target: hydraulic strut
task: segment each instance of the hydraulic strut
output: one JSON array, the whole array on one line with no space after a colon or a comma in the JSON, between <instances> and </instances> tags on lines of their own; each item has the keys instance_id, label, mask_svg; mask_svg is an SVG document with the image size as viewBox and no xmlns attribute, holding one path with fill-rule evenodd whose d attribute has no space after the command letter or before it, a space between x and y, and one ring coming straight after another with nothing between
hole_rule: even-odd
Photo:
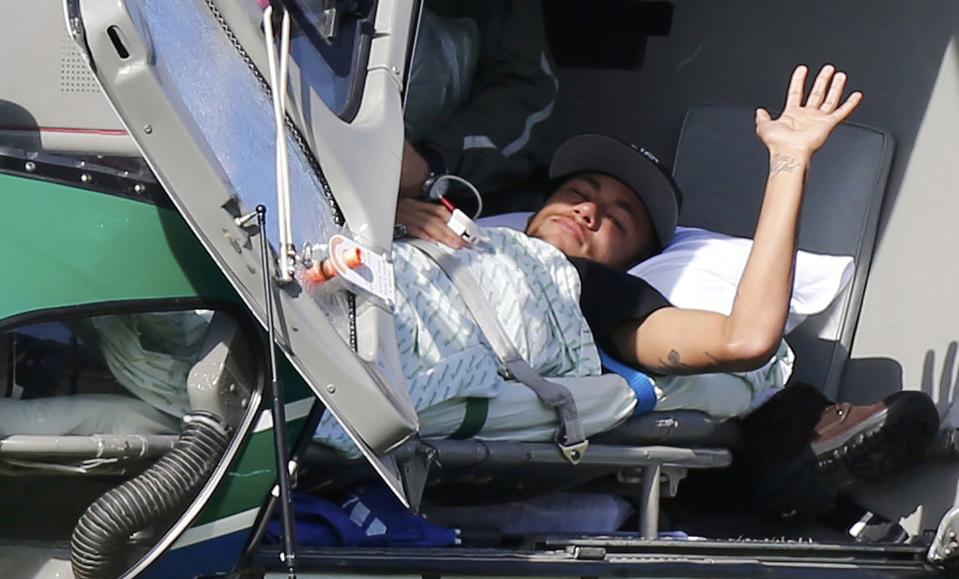
<instances>
[{"instance_id":1,"label":"hydraulic strut","mask_svg":"<svg viewBox=\"0 0 959 579\"><path fill-rule=\"evenodd\" d=\"M295 577L295 528L289 467L289 452L287 446L287 433L285 411L285 399L283 387L277 376L276 366L273 289L275 285L271 282L268 245L266 231L266 207L259 204L256 208L256 216L259 229L261 260L261 269L265 296L268 340L268 351L264 361L271 381L272 413L281 517L283 529L283 550L280 556L281 560L286 566L290 577Z\"/></svg>"}]
</instances>

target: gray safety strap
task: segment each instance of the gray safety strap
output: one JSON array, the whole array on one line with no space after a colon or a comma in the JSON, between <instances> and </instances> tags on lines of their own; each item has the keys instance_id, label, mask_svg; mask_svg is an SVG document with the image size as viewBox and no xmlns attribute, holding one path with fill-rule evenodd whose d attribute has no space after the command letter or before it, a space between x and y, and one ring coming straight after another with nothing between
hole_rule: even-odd
<instances>
[{"instance_id":1,"label":"gray safety strap","mask_svg":"<svg viewBox=\"0 0 959 579\"><path fill-rule=\"evenodd\" d=\"M456 257L431 243L420 240L411 240L412 244L433 260L450 279L495 353L511 376L531 389L545 405L556 410L561 426L558 436L558 443L563 454L573 465L580 461L588 446L573 396L568 389L539 375L520 355L502 327L475 279Z\"/></svg>"}]
</instances>

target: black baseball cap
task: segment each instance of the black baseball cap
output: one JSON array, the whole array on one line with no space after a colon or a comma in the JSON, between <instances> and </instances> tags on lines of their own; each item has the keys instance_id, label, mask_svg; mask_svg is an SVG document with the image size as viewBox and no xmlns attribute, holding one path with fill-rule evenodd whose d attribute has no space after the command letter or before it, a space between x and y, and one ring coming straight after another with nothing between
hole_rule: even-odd
<instances>
[{"instance_id":1,"label":"black baseball cap","mask_svg":"<svg viewBox=\"0 0 959 579\"><path fill-rule=\"evenodd\" d=\"M660 245L664 248L671 239L678 221L678 216L682 203L682 194L667 168L651 153L645 149L605 135L595 134L582 134L570 138L557 149L549 169L549 177L553 179L569 178L581 173L600 173L613 177L632 189L645 205Z\"/></svg>"}]
</instances>

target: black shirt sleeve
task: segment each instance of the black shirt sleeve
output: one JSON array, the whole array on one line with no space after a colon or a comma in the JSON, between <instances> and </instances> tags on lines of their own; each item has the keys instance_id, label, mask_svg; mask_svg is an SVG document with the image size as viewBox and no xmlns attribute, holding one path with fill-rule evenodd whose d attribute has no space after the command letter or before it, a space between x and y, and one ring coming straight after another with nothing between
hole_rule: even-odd
<instances>
[{"instance_id":1,"label":"black shirt sleeve","mask_svg":"<svg viewBox=\"0 0 959 579\"><path fill-rule=\"evenodd\" d=\"M611 349L610 339L613 329L624 321L642 322L655 311L671 305L666 298L644 280L626 273L587 259L570 257L570 261L577 269L581 282L580 306L585 318L599 345L612 355L616 350Z\"/></svg>"}]
</instances>

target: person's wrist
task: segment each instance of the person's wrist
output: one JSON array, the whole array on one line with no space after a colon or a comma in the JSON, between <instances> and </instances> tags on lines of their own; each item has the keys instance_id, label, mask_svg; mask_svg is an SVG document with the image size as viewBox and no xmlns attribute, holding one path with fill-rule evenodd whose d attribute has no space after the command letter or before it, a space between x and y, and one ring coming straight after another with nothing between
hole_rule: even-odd
<instances>
[{"instance_id":1,"label":"person's wrist","mask_svg":"<svg viewBox=\"0 0 959 579\"><path fill-rule=\"evenodd\" d=\"M797 163L802 163L809 164L813 155L813 150L800 147L785 145L776 145L768 147L770 159L787 157Z\"/></svg>"},{"instance_id":2,"label":"person's wrist","mask_svg":"<svg viewBox=\"0 0 959 579\"><path fill-rule=\"evenodd\" d=\"M769 171L770 177L785 174L803 174L807 171L811 161L812 152L801 149L786 147L770 147Z\"/></svg>"},{"instance_id":3,"label":"person's wrist","mask_svg":"<svg viewBox=\"0 0 959 579\"><path fill-rule=\"evenodd\" d=\"M399 196L402 198L419 198L422 194L423 185L428 177L428 174L424 174L421 178L418 176L410 178L404 181L399 190Z\"/></svg>"},{"instance_id":4,"label":"person's wrist","mask_svg":"<svg viewBox=\"0 0 959 579\"><path fill-rule=\"evenodd\" d=\"M448 186L448 182L438 182L439 177L449 174L443 157L439 150L428 143L421 143L415 147L426 164L428 169L428 174L421 186L421 193L424 197L435 199L434 193L439 196L443 196ZM434 191L432 189L435 185L439 188Z\"/></svg>"},{"instance_id":5,"label":"person's wrist","mask_svg":"<svg viewBox=\"0 0 959 579\"><path fill-rule=\"evenodd\" d=\"M404 148L404 154L399 192L401 197L418 197L422 192L423 185L430 175L430 170L427 160L413 147L408 142Z\"/></svg>"}]
</instances>

